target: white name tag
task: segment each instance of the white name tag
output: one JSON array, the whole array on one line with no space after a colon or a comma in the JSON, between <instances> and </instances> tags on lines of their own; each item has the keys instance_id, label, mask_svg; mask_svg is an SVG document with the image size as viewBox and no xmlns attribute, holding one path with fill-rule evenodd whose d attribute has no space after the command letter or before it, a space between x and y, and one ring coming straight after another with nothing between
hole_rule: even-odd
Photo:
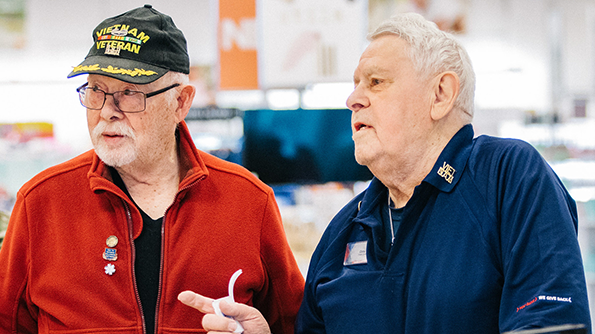
<instances>
[{"instance_id":1,"label":"white name tag","mask_svg":"<svg viewBox=\"0 0 595 334\"><path fill-rule=\"evenodd\" d=\"M344 259L344 266L362 264L367 264L367 241L361 241L359 242L353 242L347 244L346 251Z\"/></svg>"}]
</instances>

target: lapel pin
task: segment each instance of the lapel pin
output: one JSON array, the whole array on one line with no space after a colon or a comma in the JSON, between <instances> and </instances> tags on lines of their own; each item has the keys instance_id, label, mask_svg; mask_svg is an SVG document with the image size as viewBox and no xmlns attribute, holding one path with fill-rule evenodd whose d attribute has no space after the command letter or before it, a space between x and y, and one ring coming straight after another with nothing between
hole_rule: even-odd
<instances>
[{"instance_id":1,"label":"lapel pin","mask_svg":"<svg viewBox=\"0 0 595 334\"><path fill-rule=\"evenodd\" d=\"M105 248L103 255L103 257L105 260L112 261L116 261L118 257L117 254L117 250L112 248Z\"/></svg>"},{"instance_id":2,"label":"lapel pin","mask_svg":"<svg viewBox=\"0 0 595 334\"><path fill-rule=\"evenodd\" d=\"M452 183L456 170L451 166L445 162L444 162L442 167L440 167L438 171L438 175L444 178L448 183Z\"/></svg>"},{"instance_id":3,"label":"lapel pin","mask_svg":"<svg viewBox=\"0 0 595 334\"><path fill-rule=\"evenodd\" d=\"M118 238L114 235L112 235L108 237L106 241L106 245L111 248L115 247L118 243Z\"/></svg>"},{"instance_id":4,"label":"lapel pin","mask_svg":"<svg viewBox=\"0 0 595 334\"><path fill-rule=\"evenodd\" d=\"M106 274L111 276L112 275L114 274L116 270L114 264L111 264L111 263L107 265L104 268Z\"/></svg>"}]
</instances>

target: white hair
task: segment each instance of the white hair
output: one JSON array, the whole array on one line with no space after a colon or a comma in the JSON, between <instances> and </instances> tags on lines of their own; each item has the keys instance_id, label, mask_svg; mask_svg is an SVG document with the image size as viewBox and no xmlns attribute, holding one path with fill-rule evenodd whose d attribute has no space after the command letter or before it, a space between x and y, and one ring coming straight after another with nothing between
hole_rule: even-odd
<instances>
[{"instance_id":1,"label":"white hair","mask_svg":"<svg viewBox=\"0 0 595 334\"><path fill-rule=\"evenodd\" d=\"M419 14L409 13L396 15L381 23L379 27L368 36L369 41L387 34L393 34L407 42L410 47L410 57L418 73L426 79L445 71L452 71L458 75L460 82L460 93L453 107L469 115L469 120L473 117L475 82L475 74L469 56L463 47L452 34L440 31L435 23L428 21Z\"/></svg>"},{"instance_id":2,"label":"white hair","mask_svg":"<svg viewBox=\"0 0 595 334\"><path fill-rule=\"evenodd\" d=\"M168 97L172 97L176 95L176 91L180 90L183 87L179 87L189 83L189 75L184 73L178 72L169 71L162 77L160 81L162 85L168 86L177 83L181 85L164 93L165 94L169 93ZM163 88L162 86L157 88Z\"/></svg>"},{"instance_id":3,"label":"white hair","mask_svg":"<svg viewBox=\"0 0 595 334\"><path fill-rule=\"evenodd\" d=\"M178 83L181 85L171 89L161 94L166 98L168 108L169 107L174 107L177 103L177 96L185 84L186 86L189 82L189 75L184 73L178 72L169 71L157 80L149 84L150 90L156 90Z\"/></svg>"}]
</instances>

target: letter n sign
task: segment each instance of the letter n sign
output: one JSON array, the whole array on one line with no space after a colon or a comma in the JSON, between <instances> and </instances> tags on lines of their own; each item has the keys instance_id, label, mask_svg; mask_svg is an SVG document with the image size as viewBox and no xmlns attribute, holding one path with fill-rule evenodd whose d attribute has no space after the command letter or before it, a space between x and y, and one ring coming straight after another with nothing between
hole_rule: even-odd
<instances>
[{"instance_id":1,"label":"letter n sign","mask_svg":"<svg viewBox=\"0 0 595 334\"><path fill-rule=\"evenodd\" d=\"M256 0L219 0L218 49L219 47L219 88L222 90L254 90L259 88L258 81L258 75L256 11Z\"/></svg>"}]
</instances>

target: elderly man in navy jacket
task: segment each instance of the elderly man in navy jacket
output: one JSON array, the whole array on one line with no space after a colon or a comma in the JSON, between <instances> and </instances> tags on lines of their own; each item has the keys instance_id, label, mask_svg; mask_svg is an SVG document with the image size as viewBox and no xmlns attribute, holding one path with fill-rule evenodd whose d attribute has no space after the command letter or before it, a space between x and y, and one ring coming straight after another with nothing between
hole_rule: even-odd
<instances>
[{"instance_id":1,"label":"elderly man in navy jacket","mask_svg":"<svg viewBox=\"0 0 595 334\"><path fill-rule=\"evenodd\" d=\"M354 74L355 89L346 102L351 111L356 161L369 167L375 177L367 189L343 208L330 223L313 255L307 277L303 300L296 324L296 333L479 333L486 334L565 324L581 324L590 329L590 320L584 272L577 238L577 217L576 204L553 171L534 148L522 141L484 136L474 137L472 122L475 77L468 54L455 39L418 15L411 14L392 17L370 35L371 42L362 55ZM266 333L267 329L253 310L233 304L228 312L244 322L245 333ZM205 328L236 327L223 317L204 317ZM185 295L186 301L209 313L209 303L195 295Z\"/></svg>"}]
</instances>

